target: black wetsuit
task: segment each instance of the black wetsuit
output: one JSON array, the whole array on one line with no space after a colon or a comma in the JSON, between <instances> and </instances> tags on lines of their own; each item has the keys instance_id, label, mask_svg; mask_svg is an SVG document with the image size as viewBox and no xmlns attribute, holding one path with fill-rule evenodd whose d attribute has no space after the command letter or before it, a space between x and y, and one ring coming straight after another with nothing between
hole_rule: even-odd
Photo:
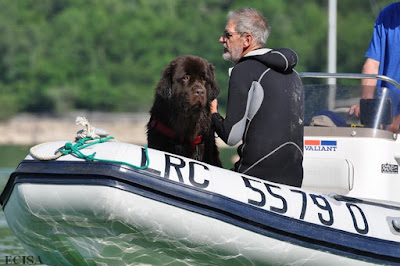
<instances>
[{"instance_id":1,"label":"black wetsuit","mask_svg":"<svg viewBox=\"0 0 400 266\"><path fill-rule=\"evenodd\" d=\"M297 55L293 50L281 48L272 50L264 49L252 51L251 54L267 52L260 55L246 55L235 66L232 71L229 82L227 114L225 119L217 113L213 114L212 119L218 136L226 143L231 146L235 145L242 140L242 144L237 148L240 159L235 165L235 171L279 183L300 187L302 183L303 175L302 163L303 159L303 139L304 97L302 84L297 72L293 69L297 62Z\"/></svg>"}]
</instances>

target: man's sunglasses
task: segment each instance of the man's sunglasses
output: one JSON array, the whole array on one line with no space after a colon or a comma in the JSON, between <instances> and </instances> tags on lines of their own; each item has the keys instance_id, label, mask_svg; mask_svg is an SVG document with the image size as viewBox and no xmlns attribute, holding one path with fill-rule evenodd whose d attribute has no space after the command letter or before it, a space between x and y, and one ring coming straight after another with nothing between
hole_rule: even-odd
<instances>
[{"instance_id":1,"label":"man's sunglasses","mask_svg":"<svg viewBox=\"0 0 400 266\"><path fill-rule=\"evenodd\" d=\"M231 32L231 33L226 30L224 30L221 36L222 37L225 39L230 39L230 37L231 37L235 34L241 34L243 33L235 32Z\"/></svg>"}]
</instances>

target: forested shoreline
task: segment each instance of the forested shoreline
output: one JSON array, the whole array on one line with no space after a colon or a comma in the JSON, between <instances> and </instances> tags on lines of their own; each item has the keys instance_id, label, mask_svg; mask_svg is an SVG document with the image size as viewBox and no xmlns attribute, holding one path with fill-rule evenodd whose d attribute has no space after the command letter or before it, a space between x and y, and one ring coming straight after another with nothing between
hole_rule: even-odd
<instances>
[{"instance_id":1,"label":"forested shoreline","mask_svg":"<svg viewBox=\"0 0 400 266\"><path fill-rule=\"evenodd\" d=\"M20 112L37 113L62 113L78 109L92 111L99 110L105 112L146 112L151 104L155 86L163 69L170 60L182 54L194 54L205 58L215 65L217 81L221 88L220 105L224 108L227 92L227 69L232 65L221 58L222 49L218 39L225 26L226 13L230 10L250 6L258 9L266 16L271 25L272 30L267 47L290 47L300 55L297 71L326 71L328 21L327 16L328 0L261 0L253 1L231 0L227 1L213 0L20 0L13 1L0 0L0 120L5 120ZM337 15L337 72L360 72L364 59L364 54L370 39L375 19L380 9L392 1L339 0Z\"/></svg>"}]
</instances>

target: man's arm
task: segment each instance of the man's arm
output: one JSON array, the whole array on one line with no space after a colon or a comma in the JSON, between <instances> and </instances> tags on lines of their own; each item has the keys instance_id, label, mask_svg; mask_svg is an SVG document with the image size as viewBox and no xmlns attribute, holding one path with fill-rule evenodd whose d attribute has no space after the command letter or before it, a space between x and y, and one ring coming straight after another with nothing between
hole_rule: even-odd
<instances>
[{"instance_id":1,"label":"man's arm","mask_svg":"<svg viewBox=\"0 0 400 266\"><path fill-rule=\"evenodd\" d=\"M247 106L249 97L249 93L253 80L252 74L253 68L252 64L257 62L254 60L250 60L237 64L232 71L229 81L228 98L225 119L217 113L217 101L213 101L210 106L212 115L212 119L215 130L218 135L224 142L230 146L236 145L237 143L241 141L244 133L247 120Z\"/></svg>"},{"instance_id":2,"label":"man's arm","mask_svg":"<svg viewBox=\"0 0 400 266\"><path fill-rule=\"evenodd\" d=\"M375 88L377 83L377 79L362 79L361 83L362 85L362 97L363 99L367 99L374 98ZM363 74L372 74L376 75L378 74L380 62L375 60L371 58L367 58L367 59L363 66L362 73Z\"/></svg>"},{"instance_id":3,"label":"man's arm","mask_svg":"<svg viewBox=\"0 0 400 266\"><path fill-rule=\"evenodd\" d=\"M377 85L377 80L375 79L362 79L361 81L362 89L362 93L361 98L364 99L369 99L374 98L376 83ZM371 58L367 58L363 66L362 70L362 74L372 74L376 75L378 74L380 62ZM353 114L357 117L359 117L360 113L360 106L361 105L358 104L351 106L349 113L349 114Z\"/></svg>"}]
</instances>

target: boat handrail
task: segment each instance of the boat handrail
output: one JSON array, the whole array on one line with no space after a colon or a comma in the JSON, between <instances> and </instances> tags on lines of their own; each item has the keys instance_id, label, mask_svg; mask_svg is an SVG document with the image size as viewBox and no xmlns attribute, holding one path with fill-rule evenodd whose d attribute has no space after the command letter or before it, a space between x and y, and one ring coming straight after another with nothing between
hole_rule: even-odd
<instances>
[{"instance_id":1,"label":"boat handrail","mask_svg":"<svg viewBox=\"0 0 400 266\"><path fill-rule=\"evenodd\" d=\"M314 72L301 72L300 71L299 76L303 78L330 78L351 79L377 79L388 82L395 86L400 90L400 84L396 81L391 78L388 77L383 75L372 74L350 73L336 73Z\"/></svg>"}]
</instances>

